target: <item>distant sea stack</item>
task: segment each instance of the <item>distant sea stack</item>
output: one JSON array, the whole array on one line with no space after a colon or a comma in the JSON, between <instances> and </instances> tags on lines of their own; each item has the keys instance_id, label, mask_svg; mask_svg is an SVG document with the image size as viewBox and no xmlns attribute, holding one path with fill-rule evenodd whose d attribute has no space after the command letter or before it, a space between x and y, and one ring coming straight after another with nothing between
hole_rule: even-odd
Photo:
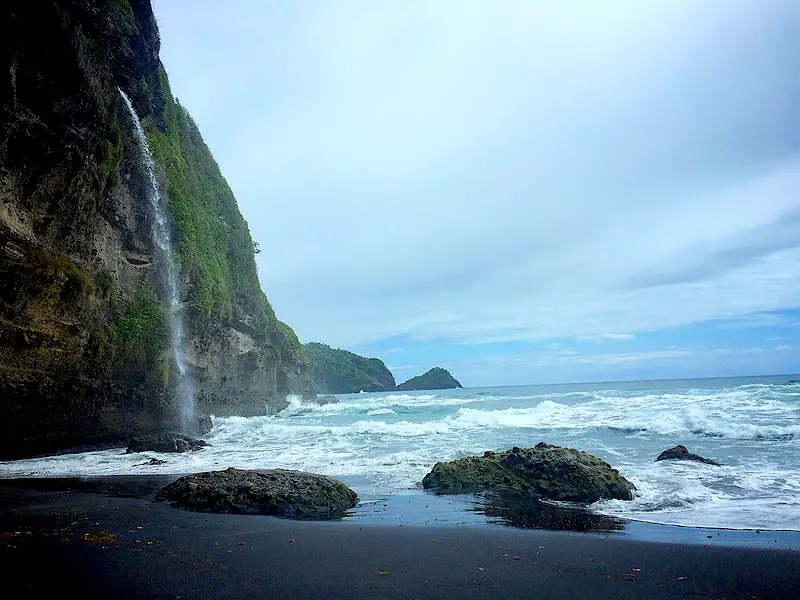
<instances>
[{"instance_id":1,"label":"distant sea stack","mask_svg":"<svg viewBox=\"0 0 800 600\"><path fill-rule=\"evenodd\" d=\"M397 385L396 390L401 391L428 390L447 389L454 389L463 387L446 369L439 367L435 367L421 375L414 377L401 384Z\"/></svg>"},{"instance_id":2,"label":"distant sea stack","mask_svg":"<svg viewBox=\"0 0 800 600\"><path fill-rule=\"evenodd\" d=\"M306 354L291 328L278 320L257 279L253 241L232 193L192 118L173 96L159 54L159 36L149 0L7 0L0 9L4 35L0 61L4 83L0 88L0 268L4 283L0 299L0 458L41 453L79 444L113 441L178 427L178 381L182 376L171 349L169 316L179 309L183 324L181 344L198 414L269 414L286 407L289 393L314 398ZM126 93L150 146L156 179L167 212L175 266L177 302L171 302L153 234L152 180L142 159L134 120L119 91Z\"/></svg>"},{"instance_id":3,"label":"distant sea stack","mask_svg":"<svg viewBox=\"0 0 800 600\"><path fill-rule=\"evenodd\" d=\"M316 392L320 394L343 394L347 393L391 391L395 389L395 378L382 361L376 358L367 358L342 349L335 349L325 344L315 342L305 343L305 350L309 360L311 376Z\"/></svg>"}]
</instances>

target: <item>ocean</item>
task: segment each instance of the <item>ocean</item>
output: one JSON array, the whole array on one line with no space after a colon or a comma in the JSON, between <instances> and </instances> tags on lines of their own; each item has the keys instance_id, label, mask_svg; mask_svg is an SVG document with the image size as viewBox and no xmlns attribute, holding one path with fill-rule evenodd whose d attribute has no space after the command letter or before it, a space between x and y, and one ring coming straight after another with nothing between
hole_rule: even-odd
<instances>
[{"instance_id":1,"label":"ocean","mask_svg":"<svg viewBox=\"0 0 800 600\"><path fill-rule=\"evenodd\" d=\"M800 531L800 384L794 376L475 388L403 393L365 393L339 396L339 403L320 406L291 398L288 408L274 416L214 418L214 430L204 438L212 445L199 452L159 456L168 462L159 466L141 466L156 454L148 453L126 455L123 448L0 463L0 478L79 477L146 474L179 474L230 467L302 469L339 478L355 490L366 507L388 497L421 494L421 480L435 462L516 446L529 447L541 441L580 449L604 459L638 487L633 501L601 501L588 507L593 513L652 523L721 528ZM723 463L721 467L674 461L654 462L658 453L677 444L685 444L690 451Z\"/></svg>"}]
</instances>

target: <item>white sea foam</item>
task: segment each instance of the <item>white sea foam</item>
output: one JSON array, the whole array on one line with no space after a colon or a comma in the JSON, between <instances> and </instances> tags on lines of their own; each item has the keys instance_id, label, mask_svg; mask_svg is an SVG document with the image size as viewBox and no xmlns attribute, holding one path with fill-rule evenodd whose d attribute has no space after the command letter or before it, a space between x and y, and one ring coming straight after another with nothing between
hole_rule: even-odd
<instances>
[{"instance_id":1,"label":"white sea foam","mask_svg":"<svg viewBox=\"0 0 800 600\"><path fill-rule=\"evenodd\" d=\"M750 414L739 422L734 419L737 412L753 412L754 407L750 402L744 409L733 401L742 397L703 398L668 395L661 397L641 397L633 399L607 398L570 406L547 400L529 408L510 408L499 410L460 408L454 420L464 426L538 428L597 429L605 428L630 433L646 432L662 435L691 435L750 440L761 439L788 440L800 436L800 425L793 423L798 410L783 402L765 401L758 406L759 419L766 422L751 422L755 415ZM766 423L777 418L784 422Z\"/></svg>"},{"instance_id":2,"label":"white sea foam","mask_svg":"<svg viewBox=\"0 0 800 600\"><path fill-rule=\"evenodd\" d=\"M800 530L800 483L791 472L742 473L738 467L711 467L693 463L660 462L638 466L635 474L628 477L637 487L633 501L608 500L595 503L591 507L594 512L650 522L677 525L704 527Z\"/></svg>"},{"instance_id":3,"label":"white sea foam","mask_svg":"<svg viewBox=\"0 0 800 600\"><path fill-rule=\"evenodd\" d=\"M126 455L121 449L0 463L0 477L99 475L146 473L181 473L237 467L301 469L343 478L365 499L416 487L435 462L514 446L528 446L540 441L579 448L605 459L639 488L633 502L604 502L592 506L596 511L631 518L688 525L800 529L800 407L794 387L769 384L732 385L728 387L671 389L611 388L607 384L594 390L541 392L536 388L518 388L506 391L457 390L418 394L363 394L339 397L341 402L323 405L288 397L288 406L276 416L214 418L214 430L205 438L213 445L200 452L166 456L165 466L137 466L158 455L150 453ZM692 451L725 462L724 467L652 461L661 450L677 443L685 443Z\"/></svg>"}]
</instances>

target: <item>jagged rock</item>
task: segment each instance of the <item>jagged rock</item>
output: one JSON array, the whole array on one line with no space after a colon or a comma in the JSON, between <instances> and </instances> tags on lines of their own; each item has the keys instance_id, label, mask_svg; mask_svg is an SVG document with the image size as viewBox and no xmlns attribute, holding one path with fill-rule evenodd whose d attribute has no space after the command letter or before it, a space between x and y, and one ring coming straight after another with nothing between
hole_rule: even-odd
<instances>
[{"instance_id":1,"label":"jagged rock","mask_svg":"<svg viewBox=\"0 0 800 600\"><path fill-rule=\"evenodd\" d=\"M162 489L155 497L156 501L168 501L174 507L206 512L275 515L293 518L337 518L342 516L346 510L355 506L358 501L357 494L337 480L326 476L303 472L282 469L266 470L245 470L230 468L224 471L206 472L185 476Z\"/></svg>"},{"instance_id":2,"label":"jagged rock","mask_svg":"<svg viewBox=\"0 0 800 600\"><path fill-rule=\"evenodd\" d=\"M518 496L522 493L532 496L556 500L589 503L602 499L631 500L635 486L619 474L619 472L597 457L575 449L559 447L539 442L534 448L513 448L501 453L488 451L482 456L472 456L448 462L438 462L423 480L423 487L443 493L482 492L486 491L505 492Z\"/></svg>"},{"instance_id":3,"label":"jagged rock","mask_svg":"<svg viewBox=\"0 0 800 600\"><path fill-rule=\"evenodd\" d=\"M656 461L669 460L675 460L694 461L717 466L721 466L721 463L713 460L702 457L696 454L690 453L686 447L682 445L678 445L670 449L663 451L656 459Z\"/></svg>"},{"instance_id":4,"label":"jagged rock","mask_svg":"<svg viewBox=\"0 0 800 600\"><path fill-rule=\"evenodd\" d=\"M154 458L153 458L148 461L141 463L140 463L133 465L134 467L145 466L157 466L161 465L166 464L167 461Z\"/></svg>"},{"instance_id":5,"label":"jagged rock","mask_svg":"<svg viewBox=\"0 0 800 600\"><path fill-rule=\"evenodd\" d=\"M213 427L213 423L211 417L208 415L202 414L198 416L198 430L201 435L207 434L211 431Z\"/></svg>"},{"instance_id":6,"label":"jagged rock","mask_svg":"<svg viewBox=\"0 0 800 600\"><path fill-rule=\"evenodd\" d=\"M147 436L135 437L130 440L126 453L132 453L148 451L170 453L193 451L198 450L209 445L205 441L178 434L173 434L167 433Z\"/></svg>"}]
</instances>

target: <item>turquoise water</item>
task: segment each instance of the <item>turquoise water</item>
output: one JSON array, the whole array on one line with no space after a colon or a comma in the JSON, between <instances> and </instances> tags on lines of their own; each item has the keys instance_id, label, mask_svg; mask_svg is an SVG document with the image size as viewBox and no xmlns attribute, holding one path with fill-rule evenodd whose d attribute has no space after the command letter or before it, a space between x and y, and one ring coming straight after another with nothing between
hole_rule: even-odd
<instances>
[{"instance_id":1,"label":"turquoise water","mask_svg":"<svg viewBox=\"0 0 800 600\"><path fill-rule=\"evenodd\" d=\"M800 384L789 377L741 378L482 388L404 393L340 395L340 403L319 406L292 399L290 406L276 416L214 419L214 431L206 438L213 446L201 452L169 457L166 466L136 467L151 455L124 455L120 449L0 464L0 475L5 477L98 475L148 473L182 473L229 467L258 468L282 467L308 470L341 478L358 492L365 506L393 494L400 495L419 489L421 480L435 462L515 446L533 446L539 441L581 449L605 459L639 488L633 502L610 501L597 503L590 508L597 513L659 523L712 527L800 530ZM725 463L721 468L691 463L653 462L660 451L680 443L696 453Z\"/></svg>"}]
</instances>

